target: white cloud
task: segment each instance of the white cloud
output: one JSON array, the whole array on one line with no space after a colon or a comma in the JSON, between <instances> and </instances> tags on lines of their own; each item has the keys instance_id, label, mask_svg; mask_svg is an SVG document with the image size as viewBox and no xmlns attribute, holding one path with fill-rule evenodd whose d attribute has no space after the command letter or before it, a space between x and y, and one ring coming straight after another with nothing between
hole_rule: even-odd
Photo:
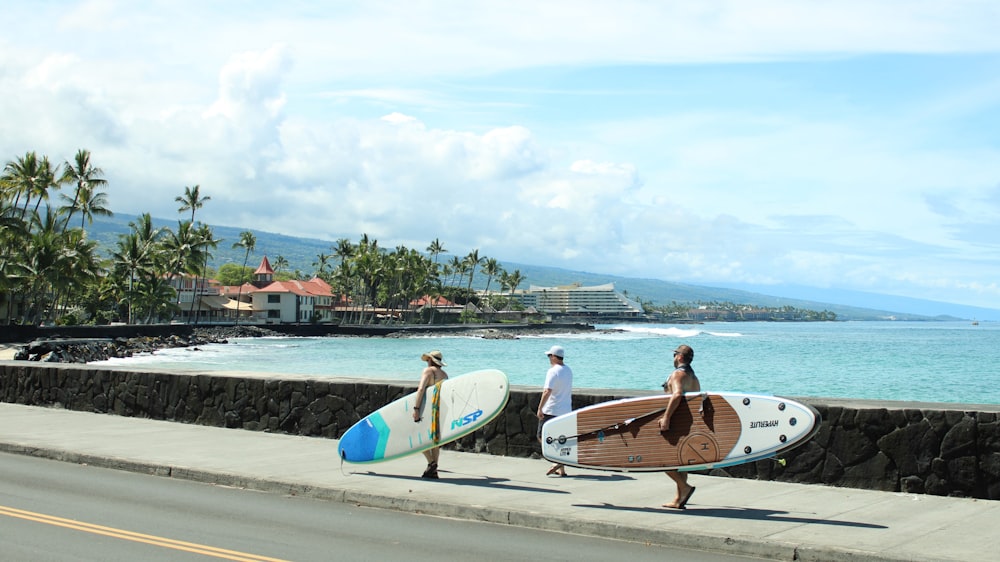
<instances>
[{"instance_id":1,"label":"white cloud","mask_svg":"<svg viewBox=\"0 0 1000 562\"><path fill-rule=\"evenodd\" d=\"M460 254L475 248L498 259L683 281L838 284L1000 307L995 261L1000 172L997 168L1000 85L984 71L1000 52L999 6L992 2L809 2L789 1L666 3L555 2L494 5L383 2L317 7L252 2L239 6L183 1L166 5L97 0L9 5L12 26L0 40L0 153L8 160L33 149L60 162L86 147L109 177L112 208L173 218L183 187L196 184L213 199L200 213L207 222L331 239L369 234L392 246L401 242L421 249L435 237ZM919 88L897 88L877 72L888 67L913 78ZM942 55L961 63L946 80L937 78Z\"/></svg>"}]
</instances>

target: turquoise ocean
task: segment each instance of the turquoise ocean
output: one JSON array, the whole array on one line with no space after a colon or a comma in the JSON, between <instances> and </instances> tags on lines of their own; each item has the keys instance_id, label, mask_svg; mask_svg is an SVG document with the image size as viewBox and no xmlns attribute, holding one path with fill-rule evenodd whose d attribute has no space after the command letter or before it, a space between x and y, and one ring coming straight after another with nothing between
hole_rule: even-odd
<instances>
[{"instance_id":1,"label":"turquoise ocean","mask_svg":"<svg viewBox=\"0 0 1000 562\"><path fill-rule=\"evenodd\" d=\"M549 363L543 353L554 343L566 347L566 363L574 369L574 388L661 391L660 385L672 369L672 351L678 344L689 344L695 351L693 365L705 390L746 392L797 397L821 397L1000 405L1000 324L961 322L888 322L742 323L597 325L592 333L550 334L495 340L463 335L386 338L371 337L263 338L232 339L229 343L159 351L153 354L93 363L139 369L143 367L184 371L245 371L280 374L416 381L424 364L419 358L423 352L440 348L452 376L483 368L503 369L513 385L540 386Z\"/></svg>"}]
</instances>

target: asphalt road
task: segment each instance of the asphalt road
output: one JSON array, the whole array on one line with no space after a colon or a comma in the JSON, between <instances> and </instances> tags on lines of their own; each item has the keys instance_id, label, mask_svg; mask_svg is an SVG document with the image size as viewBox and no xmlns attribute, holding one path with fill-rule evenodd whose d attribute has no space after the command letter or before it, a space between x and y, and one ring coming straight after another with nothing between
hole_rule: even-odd
<instances>
[{"instance_id":1,"label":"asphalt road","mask_svg":"<svg viewBox=\"0 0 1000 562\"><path fill-rule=\"evenodd\" d=\"M645 560L732 561L753 559L483 523L471 522L360 507L342 503L244 490L8 454L0 454L0 533L5 561L164 561L220 559L253 561L270 560L387 560L430 561L479 559L492 560L545 560L604 561L611 559Z\"/></svg>"}]
</instances>

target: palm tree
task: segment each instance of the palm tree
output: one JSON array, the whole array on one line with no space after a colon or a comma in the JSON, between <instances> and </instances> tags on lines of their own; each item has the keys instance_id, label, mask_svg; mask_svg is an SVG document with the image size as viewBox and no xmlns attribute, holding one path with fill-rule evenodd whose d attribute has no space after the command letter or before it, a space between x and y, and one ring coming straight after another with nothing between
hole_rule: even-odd
<instances>
[{"instance_id":1,"label":"palm tree","mask_svg":"<svg viewBox=\"0 0 1000 562\"><path fill-rule=\"evenodd\" d=\"M323 253L317 254L317 261L313 262L312 265L317 268L316 275L321 278L325 278L326 270L329 265L330 260L333 256Z\"/></svg>"},{"instance_id":2,"label":"palm tree","mask_svg":"<svg viewBox=\"0 0 1000 562\"><path fill-rule=\"evenodd\" d=\"M50 189L59 189L61 186L58 178L61 177L60 166L53 167L47 156L43 156L39 166L39 171L38 180L34 185L34 195L36 199L34 210L37 213L42 202L49 200L49 193Z\"/></svg>"},{"instance_id":3,"label":"palm tree","mask_svg":"<svg viewBox=\"0 0 1000 562\"><path fill-rule=\"evenodd\" d=\"M222 240L214 238L214 234L211 227L205 224L200 224L197 230L197 247L202 251L202 262L198 273L195 280L195 295L192 301L189 317L193 315L194 307L200 293L200 285L203 279L207 278L208 262L211 255L211 250L214 250ZM198 316L195 316L195 324L197 324Z\"/></svg>"},{"instance_id":4,"label":"palm tree","mask_svg":"<svg viewBox=\"0 0 1000 562\"><path fill-rule=\"evenodd\" d=\"M245 272L250 253L254 251L256 246L256 236L250 231L243 231L240 235L240 240L232 245L233 248L244 248L246 252L243 264L243 269ZM238 291L237 308L236 320L235 324L238 325L243 283L242 282Z\"/></svg>"},{"instance_id":5,"label":"palm tree","mask_svg":"<svg viewBox=\"0 0 1000 562\"><path fill-rule=\"evenodd\" d=\"M118 242L117 249L112 255L114 262L128 274L128 285L125 297L128 304L127 323L131 324L133 320L134 295L133 293L138 275L146 263L147 257L146 252L139 240L138 236L134 232L129 234L121 236Z\"/></svg>"},{"instance_id":6,"label":"palm tree","mask_svg":"<svg viewBox=\"0 0 1000 562\"><path fill-rule=\"evenodd\" d=\"M179 221L177 232L168 231L164 245L169 261L167 269L168 279L168 285L172 285L172 281L182 274L189 274L195 276L192 288L192 301L197 300L198 295L197 275L205 258L204 254L205 250L198 230L191 221Z\"/></svg>"},{"instance_id":7,"label":"palm tree","mask_svg":"<svg viewBox=\"0 0 1000 562\"><path fill-rule=\"evenodd\" d=\"M39 159L35 152L28 152L23 157L19 157L14 161L9 161L5 166L2 177L7 191L14 195L14 207L21 205L21 198L24 198L23 204L20 215L20 220L27 220L27 212L32 198L37 199L34 210L37 211L42 201L49 199L49 188L59 188L56 178L57 175L46 155Z\"/></svg>"},{"instance_id":8,"label":"palm tree","mask_svg":"<svg viewBox=\"0 0 1000 562\"><path fill-rule=\"evenodd\" d=\"M367 234L363 234L354 257L355 271L358 287L358 292L361 308L360 323L364 323L364 307L371 303L373 307L373 313L369 320L374 319L374 309L386 270L385 260L376 240L370 239Z\"/></svg>"},{"instance_id":9,"label":"palm tree","mask_svg":"<svg viewBox=\"0 0 1000 562\"><path fill-rule=\"evenodd\" d=\"M69 197L64 194L60 194L61 198L71 204L63 207L62 210L66 211L68 216L64 224L64 228L68 225L69 217L77 211L81 213L81 230L88 224L92 224L95 216L104 216L109 217L113 216L113 212L107 207L108 201L107 193L95 191L91 186L87 186L77 191L76 199L71 202Z\"/></svg>"},{"instance_id":10,"label":"palm tree","mask_svg":"<svg viewBox=\"0 0 1000 562\"><path fill-rule=\"evenodd\" d=\"M275 272L279 273L285 269L289 266L289 262L282 255L278 255L275 260L274 265Z\"/></svg>"},{"instance_id":11,"label":"palm tree","mask_svg":"<svg viewBox=\"0 0 1000 562\"><path fill-rule=\"evenodd\" d=\"M201 197L200 192L200 185L196 183L193 187L185 186L185 191L183 195L175 197L175 202L182 203L177 212L181 213L190 210L191 216L190 222L194 224L196 211L204 206L204 203L210 200L210 196ZM211 230L206 231L199 230L196 237L203 249L207 251L209 245L214 249L220 240L214 240ZM193 314L195 304L199 299L199 290L200 278L196 274L192 298L191 308L189 312L189 316ZM207 269L207 261L208 257L206 253L201 264L201 270Z\"/></svg>"},{"instance_id":12,"label":"palm tree","mask_svg":"<svg viewBox=\"0 0 1000 562\"><path fill-rule=\"evenodd\" d=\"M337 290L341 294L334 297L339 302L342 300L350 301L350 290L353 285L353 281L349 279L353 274L348 262L354 255L354 245L346 238L339 238L331 248L334 256L339 259L340 264L333 277L339 281L336 284ZM348 321L346 311L342 316L342 321Z\"/></svg>"},{"instance_id":13,"label":"palm tree","mask_svg":"<svg viewBox=\"0 0 1000 562\"><path fill-rule=\"evenodd\" d=\"M65 267L57 273L57 281L54 287L57 291L56 297L53 301L54 305L61 300L64 307L71 304L79 306L87 300L86 294L93 292L99 282L102 270L101 261L98 256L98 242L87 239L82 229L71 229L61 235L66 260L62 263ZM55 306L53 308L49 318L55 320Z\"/></svg>"},{"instance_id":14,"label":"palm tree","mask_svg":"<svg viewBox=\"0 0 1000 562\"><path fill-rule=\"evenodd\" d=\"M144 280L137 288L135 292L135 298L138 304L138 308L146 310L145 323L150 323L157 318L167 318L176 313L178 309L176 302L176 292L162 276L155 276Z\"/></svg>"},{"instance_id":15,"label":"palm tree","mask_svg":"<svg viewBox=\"0 0 1000 562\"><path fill-rule=\"evenodd\" d=\"M81 229L63 230L58 214L49 206L44 216L32 213L32 234L28 239L25 253L27 269L34 274L34 291L29 302L34 312L28 320L33 323L42 319L55 320L57 312L70 293L81 294L86 286L96 280L98 269L96 254L97 243L87 241Z\"/></svg>"},{"instance_id":16,"label":"palm tree","mask_svg":"<svg viewBox=\"0 0 1000 562\"><path fill-rule=\"evenodd\" d=\"M0 177L2 183L5 200L10 200L12 208L21 208L21 197L28 197L33 187L38 171L38 164L36 152L28 152L23 156L7 162ZM17 219L23 221L26 211L22 210Z\"/></svg>"},{"instance_id":17,"label":"palm tree","mask_svg":"<svg viewBox=\"0 0 1000 562\"><path fill-rule=\"evenodd\" d=\"M457 256L453 256L446 264L450 268L452 276L449 284L458 287L462 279L467 268L462 259Z\"/></svg>"},{"instance_id":18,"label":"palm tree","mask_svg":"<svg viewBox=\"0 0 1000 562\"><path fill-rule=\"evenodd\" d=\"M342 265L346 260L351 258L354 254L354 246L347 238L342 238L337 240L336 244L332 249L335 256L339 259Z\"/></svg>"},{"instance_id":19,"label":"palm tree","mask_svg":"<svg viewBox=\"0 0 1000 562\"><path fill-rule=\"evenodd\" d=\"M21 267L25 275L23 280L27 306L23 310L22 319L24 323L37 324L48 307L46 301L54 294L54 288L60 281L60 274L69 273L71 266L62 240L55 213L49 207L43 220L36 212L32 212L31 235L26 239Z\"/></svg>"},{"instance_id":20,"label":"palm tree","mask_svg":"<svg viewBox=\"0 0 1000 562\"><path fill-rule=\"evenodd\" d=\"M472 288L473 280L476 273L476 270L482 262L484 260L479 257L479 250L474 248L462 261L462 273L468 272L468 284L466 288L466 297L468 302L473 302L474 294Z\"/></svg>"},{"instance_id":21,"label":"palm tree","mask_svg":"<svg viewBox=\"0 0 1000 562\"><path fill-rule=\"evenodd\" d=\"M425 250L431 255L435 262L437 264L437 259L440 254L447 252L447 251L443 246L439 239L435 238Z\"/></svg>"},{"instance_id":22,"label":"palm tree","mask_svg":"<svg viewBox=\"0 0 1000 562\"><path fill-rule=\"evenodd\" d=\"M133 324L136 304L146 304L138 297L141 292L141 287L137 289L137 281L142 285L148 285L155 284L159 276L156 265L162 261L158 245L163 230L153 226L151 216L147 213L140 216L138 220L129 224L133 231L129 234L120 236L117 249L112 256L114 263L127 274L129 280L127 297L128 301L128 322Z\"/></svg>"},{"instance_id":23,"label":"palm tree","mask_svg":"<svg viewBox=\"0 0 1000 562\"><path fill-rule=\"evenodd\" d=\"M479 257L479 249L475 249L467 255L464 260L469 272L469 276L468 289L471 294L471 287L476 270L482 262L484 260Z\"/></svg>"},{"instance_id":24,"label":"palm tree","mask_svg":"<svg viewBox=\"0 0 1000 562\"><path fill-rule=\"evenodd\" d=\"M515 269L514 272L507 274L506 285L510 291L510 296L508 300L508 309L511 302L513 302L515 292L518 286L525 281L525 278L519 269Z\"/></svg>"},{"instance_id":25,"label":"palm tree","mask_svg":"<svg viewBox=\"0 0 1000 562\"><path fill-rule=\"evenodd\" d=\"M175 202L181 203L181 207L178 208L178 213L191 210L191 222L194 223L195 211L203 207L204 203L210 200L210 196L200 197L200 185L197 184L193 187L185 187L185 191L184 195L175 197Z\"/></svg>"},{"instance_id":26,"label":"palm tree","mask_svg":"<svg viewBox=\"0 0 1000 562\"><path fill-rule=\"evenodd\" d=\"M92 222L95 215L112 216L111 211L107 209L107 196L99 190L108 184L107 180L102 177L103 173L102 169L91 164L91 153L84 149L79 149L74 158L74 162L65 162L61 183L75 183L75 188L73 198L62 194L62 198L69 203L66 207L67 213L64 228L68 225L74 213L79 212L83 215L81 221L81 229L86 221Z\"/></svg>"},{"instance_id":27,"label":"palm tree","mask_svg":"<svg viewBox=\"0 0 1000 562\"><path fill-rule=\"evenodd\" d=\"M492 304L490 303L489 288L494 277L498 275L501 269L498 261L494 258L485 258L481 271L487 275L487 281L484 293L486 301L492 310Z\"/></svg>"},{"instance_id":28,"label":"palm tree","mask_svg":"<svg viewBox=\"0 0 1000 562\"><path fill-rule=\"evenodd\" d=\"M334 297L338 303L342 300L340 295L344 296L349 300L352 293L355 280L354 269L351 262L342 261L336 268L332 277L332 284L336 293ZM341 321L345 323L350 321L347 311L342 311Z\"/></svg>"}]
</instances>

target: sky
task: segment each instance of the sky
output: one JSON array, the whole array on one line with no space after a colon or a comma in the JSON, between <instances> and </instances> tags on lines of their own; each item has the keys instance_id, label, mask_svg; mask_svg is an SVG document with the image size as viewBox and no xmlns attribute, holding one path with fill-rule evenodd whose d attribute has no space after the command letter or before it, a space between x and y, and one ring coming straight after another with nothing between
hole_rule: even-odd
<instances>
[{"instance_id":1,"label":"sky","mask_svg":"<svg viewBox=\"0 0 1000 562\"><path fill-rule=\"evenodd\" d=\"M116 1L0 0L5 23L0 43L0 157L5 164L30 151L62 163L84 148L104 173L112 211L181 219L175 199L195 184L209 198L195 218L206 223L320 239L376 239L380 246L424 249L436 238L452 253L590 272L700 284L775 287L785 285L861 291L1000 309L1000 1L953 0L443 1Z\"/></svg>"}]
</instances>

